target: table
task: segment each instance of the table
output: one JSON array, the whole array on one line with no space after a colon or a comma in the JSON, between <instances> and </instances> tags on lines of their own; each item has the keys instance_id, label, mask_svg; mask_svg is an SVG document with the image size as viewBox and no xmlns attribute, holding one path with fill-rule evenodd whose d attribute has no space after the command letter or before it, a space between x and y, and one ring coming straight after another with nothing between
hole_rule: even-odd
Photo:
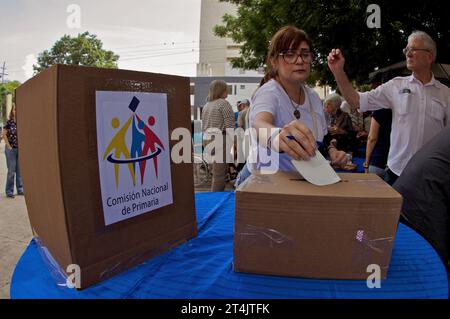
<instances>
[{"instance_id":1,"label":"table","mask_svg":"<svg viewBox=\"0 0 450 319\"><path fill-rule=\"evenodd\" d=\"M448 282L445 268L435 251L424 239L407 226L400 223L395 241L387 280L382 281L380 289L368 289L366 281L344 280L320 280L235 273L232 268L233 250L234 192L222 193L196 193L195 198L199 233L197 237L165 253L108 280L84 290L80 291L57 286L39 253L35 240L32 240L16 266L11 283L11 298L183 298L210 298L214 299L249 298L282 299L302 298L448 298Z\"/></svg>"}]
</instances>

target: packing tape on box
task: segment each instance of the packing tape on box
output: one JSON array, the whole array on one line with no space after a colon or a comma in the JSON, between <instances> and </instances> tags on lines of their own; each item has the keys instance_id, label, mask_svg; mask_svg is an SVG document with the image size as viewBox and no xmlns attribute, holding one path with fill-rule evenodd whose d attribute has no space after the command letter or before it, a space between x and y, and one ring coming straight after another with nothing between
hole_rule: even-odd
<instances>
[{"instance_id":1,"label":"packing tape on box","mask_svg":"<svg viewBox=\"0 0 450 319\"><path fill-rule=\"evenodd\" d=\"M68 277L66 273L59 265L53 257L43 242L37 237L33 238L37 246L38 251L42 258L44 262L47 266L50 272L51 276L54 280L58 288L67 288L67 281Z\"/></svg>"},{"instance_id":2,"label":"packing tape on box","mask_svg":"<svg viewBox=\"0 0 450 319\"><path fill-rule=\"evenodd\" d=\"M148 260L150 260L149 255L154 256L160 255L161 253L169 251L173 248L177 246L184 241L174 243L165 243L156 248L152 249L145 250L144 252L137 254L131 257L117 263L107 268L101 272L99 277L100 281L102 281L112 277L126 270L144 263Z\"/></svg>"},{"instance_id":3,"label":"packing tape on box","mask_svg":"<svg viewBox=\"0 0 450 319\"><path fill-rule=\"evenodd\" d=\"M264 246L272 248L277 247L289 248L293 247L293 239L289 237L274 229L267 228L251 225L246 225L241 228L236 230L235 236L237 240L244 242L250 245Z\"/></svg>"},{"instance_id":4,"label":"packing tape on box","mask_svg":"<svg viewBox=\"0 0 450 319\"><path fill-rule=\"evenodd\" d=\"M357 230L354 235L354 239L356 243L352 258L354 269L366 269L368 265L367 260L380 260L382 259L373 257L382 257L385 253L391 247L395 237L371 238L369 231L363 230ZM247 224L236 229L235 236L235 240L239 242L243 242L247 245L251 246L273 248L293 248L294 243L292 238L274 229L256 226ZM389 265L388 262L385 264L378 264L381 269L388 269Z\"/></svg>"},{"instance_id":5,"label":"packing tape on box","mask_svg":"<svg viewBox=\"0 0 450 319\"><path fill-rule=\"evenodd\" d=\"M373 188L374 187L382 188L386 188L386 183L382 180L377 180L361 179L357 179L359 180L354 180L355 183L357 183L369 186Z\"/></svg>"},{"instance_id":6,"label":"packing tape on box","mask_svg":"<svg viewBox=\"0 0 450 319\"><path fill-rule=\"evenodd\" d=\"M155 87L154 83L150 82L135 80L118 79L114 78L108 79L95 79L101 86L103 90L110 89L114 90L119 86L123 92L123 90L128 90L131 92L151 92ZM161 90L156 91L161 92L169 94L173 93L176 91L173 86L167 85L163 86ZM156 87L161 88L161 83L157 83Z\"/></svg>"},{"instance_id":7,"label":"packing tape on box","mask_svg":"<svg viewBox=\"0 0 450 319\"><path fill-rule=\"evenodd\" d=\"M353 254L353 263L355 267L367 267L367 260L371 260L370 256L376 255L380 256L384 254L393 245L394 237L375 238L371 238L369 231L363 230L357 230L355 234L355 239L357 243L356 248ZM389 265L384 263L383 265L378 265L383 269L387 269Z\"/></svg>"},{"instance_id":8,"label":"packing tape on box","mask_svg":"<svg viewBox=\"0 0 450 319\"><path fill-rule=\"evenodd\" d=\"M112 266L107 268L101 272L99 280L101 281L105 280L126 270L143 263L147 260L149 260L149 254L154 255L158 255L180 244L179 242L175 243L166 243L154 249L148 250L122 261L117 263ZM49 270L54 281L58 288L65 289L71 289L74 287L69 287L68 283L68 279L71 280L67 274L53 257L48 249L43 242L38 237L34 237L33 239L37 245L38 251Z\"/></svg>"}]
</instances>

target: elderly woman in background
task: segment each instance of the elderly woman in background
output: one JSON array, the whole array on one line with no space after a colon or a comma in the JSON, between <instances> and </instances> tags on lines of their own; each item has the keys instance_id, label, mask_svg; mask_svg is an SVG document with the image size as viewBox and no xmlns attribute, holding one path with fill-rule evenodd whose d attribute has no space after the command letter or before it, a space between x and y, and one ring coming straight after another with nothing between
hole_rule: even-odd
<instances>
[{"instance_id":1,"label":"elderly woman in background","mask_svg":"<svg viewBox=\"0 0 450 319\"><path fill-rule=\"evenodd\" d=\"M333 136L343 135L352 130L352 122L351 118L348 113L342 111L340 107L342 102L341 96L335 93L335 94L328 95L324 101L324 110L326 114L328 129L329 134Z\"/></svg>"},{"instance_id":2,"label":"elderly woman in background","mask_svg":"<svg viewBox=\"0 0 450 319\"><path fill-rule=\"evenodd\" d=\"M342 99L340 95L336 94L332 94L327 96L323 103L326 116L327 120L328 131L328 135L325 139L326 141L331 140L336 140L338 148L348 151L348 150L352 149L352 122L351 118L348 113L342 111L341 109Z\"/></svg>"},{"instance_id":3,"label":"elderly woman in background","mask_svg":"<svg viewBox=\"0 0 450 319\"><path fill-rule=\"evenodd\" d=\"M210 85L206 104L202 110L202 129L205 137L208 137L212 133L222 134L223 142L222 149L218 153L216 149L213 156L214 156L212 172L213 176L212 181L211 191L216 192L222 191L225 189L228 164L227 163L227 156L230 151L226 149L226 129L230 128L233 129L235 124L234 115L232 107L226 99L228 95L228 87L226 82L221 80L215 80ZM211 141L206 141L206 146L209 142Z\"/></svg>"}]
</instances>

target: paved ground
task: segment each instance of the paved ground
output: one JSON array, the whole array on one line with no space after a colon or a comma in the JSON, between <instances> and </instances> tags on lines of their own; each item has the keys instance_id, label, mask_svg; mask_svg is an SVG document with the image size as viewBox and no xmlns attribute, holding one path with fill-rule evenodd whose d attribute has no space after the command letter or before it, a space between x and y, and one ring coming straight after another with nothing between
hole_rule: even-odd
<instances>
[{"instance_id":1,"label":"paved ground","mask_svg":"<svg viewBox=\"0 0 450 319\"><path fill-rule=\"evenodd\" d=\"M5 299L9 297L10 284L12 273L18 260L27 246L32 237L32 233L29 223L24 196L16 196L14 199L10 199L5 196L6 168L6 160L4 154L4 141L0 143L0 299Z\"/></svg>"},{"instance_id":2,"label":"paved ground","mask_svg":"<svg viewBox=\"0 0 450 319\"><path fill-rule=\"evenodd\" d=\"M13 271L18 260L32 238L32 234L27 212L24 196L17 196L13 199L10 199L5 196L5 186L7 169L4 151L5 144L2 140L0 143L0 299L4 299L9 298L10 284ZM210 184L206 183L196 188L196 192L204 192L210 190ZM226 191L233 190L233 185L227 182Z\"/></svg>"},{"instance_id":3,"label":"paved ground","mask_svg":"<svg viewBox=\"0 0 450 319\"><path fill-rule=\"evenodd\" d=\"M9 298L10 285L12 273L18 260L32 238L32 233L29 223L24 196L16 196L15 199L10 199L5 196L6 166L6 162L4 154L4 142L0 142L0 299ZM209 191L210 186L207 183L196 188L196 192ZM225 190L229 191L233 189L232 183L228 183Z\"/></svg>"}]
</instances>

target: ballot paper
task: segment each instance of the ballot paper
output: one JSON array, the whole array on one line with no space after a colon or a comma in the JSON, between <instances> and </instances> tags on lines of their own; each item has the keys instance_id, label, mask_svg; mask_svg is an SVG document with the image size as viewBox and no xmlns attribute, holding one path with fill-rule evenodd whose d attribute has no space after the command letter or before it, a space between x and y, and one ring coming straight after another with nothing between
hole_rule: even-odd
<instances>
[{"instance_id":1,"label":"ballot paper","mask_svg":"<svg viewBox=\"0 0 450 319\"><path fill-rule=\"evenodd\" d=\"M328 185L336 183L342 180L340 178L333 169L328 162L319 151L316 151L316 155L308 160L291 160L291 161L298 172L309 182L315 185L320 186Z\"/></svg>"}]
</instances>

